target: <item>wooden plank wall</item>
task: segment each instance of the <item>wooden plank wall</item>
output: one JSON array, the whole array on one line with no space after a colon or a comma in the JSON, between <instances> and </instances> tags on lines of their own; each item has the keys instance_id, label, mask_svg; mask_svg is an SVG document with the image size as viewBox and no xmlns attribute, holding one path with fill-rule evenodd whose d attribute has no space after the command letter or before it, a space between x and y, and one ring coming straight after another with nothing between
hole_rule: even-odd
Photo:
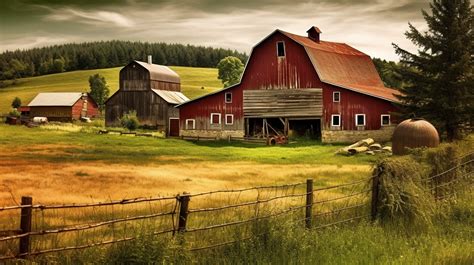
<instances>
[{"instance_id":1,"label":"wooden plank wall","mask_svg":"<svg viewBox=\"0 0 474 265\"><path fill-rule=\"evenodd\" d=\"M119 120L124 114L134 109L137 113L137 117L142 125L156 126L160 129L166 129L168 122L168 118L169 104L160 97L151 91L119 91L107 102L106 111L106 125L108 126L119 125ZM173 115L177 115L174 112Z\"/></svg>"},{"instance_id":2,"label":"wooden plank wall","mask_svg":"<svg viewBox=\"0 0 474 265\"><path fill-rule=\"evenodd\" d=\"M143 91L149 89L150 81L149 72L144 68L134 64L130 64L126 67L120 71L120 89L126 91L139 91L137 90Z\"/></svg>"},{"instance_id":3,"label":"wooden plank wall","mask_svg":"<svg viewBox=\"0 0 474 265\"><path fill-rule=\"evenodd\" d=\"M322 89L283 89L279 90L243 90L243 107L244 117L248 118L277 117L318 117L322 116L322 109L323 105L322 96Z\"/></svg>"}]
</instances>

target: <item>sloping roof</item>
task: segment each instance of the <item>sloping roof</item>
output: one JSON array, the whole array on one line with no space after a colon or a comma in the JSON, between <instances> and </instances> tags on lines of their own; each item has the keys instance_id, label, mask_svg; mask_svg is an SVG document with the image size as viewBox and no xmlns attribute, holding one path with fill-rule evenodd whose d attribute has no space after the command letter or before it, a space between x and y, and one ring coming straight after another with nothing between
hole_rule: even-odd
<instances>
[{"instance_id":1,"label":"sloping roof","mask_svg":"<svg viewBox=\"0 0 474 265\"><path fill-rule=\"evenodd\" d=\"M173 83L180 83L180 79L179 75L168 67L166 66L154 64L150 64L145 62L138 61L134 61L149 71L151 80L156 80L168 82Z\"/></svg>"},{"instance_id":2,"label":"sloping roof","mask_svg":"<svg viewBox=\"0 0 474 265\"><path fill-rule=\"evenodd\" d=\"M401 94L398 90L386 88L370 57L362 52L344 43L329 42L325 41L316 42L306 37L293 34L279 30L280 32L300 44L304 47L318 75L322 82L379 98L394 102L400 101L394 96Z\"/></svg>"},{"instance_id":3,"label":"sloping roof","mask_svg":"<svg viewBox=\"0 0 474 265\"><path fill-rule=\"evenodd\" d=\"M81 98L82 94L81 92L67 92L63 93L61 92L58 92L54 93L39 93L28 105L28 107L43 106L72 106Z\"/></svg>"},{"instance_id":4,"label":"sloping roof","mask_svg":"<svg viewBox=\"0 0 474 265\"><path fill-rule=\"evenodd\" d=\"M254 46L254 48L258 46L275 33L279 32L303 46L317 73L322 82L385 100L393 102L401 101L394 95L402 94L397 90L385 87L370 57L366 54L344 43L331 42L325 41L316 42L307 37L290 33L277 29ZM239 83L188 101L177 106L178 107L211 95L216 94L234 87L240 85L245 74L246 68L251 58L253 50L253 48L244 70ZM321 32L319 28L313 27L316 31Z\"/></svg>"},{"instance_id":5,"label":"sloping roof","mask_svg":"<svg viewBox=\"0 0 474 265\"><path fill-rule=\"evenodd\" d=\"M184 94L180 92L172 91L160 90L152 89L152 91L162 98L162 99L171 104L180 104L185 102L189 100Z\"/></svg>"}]
</instances>

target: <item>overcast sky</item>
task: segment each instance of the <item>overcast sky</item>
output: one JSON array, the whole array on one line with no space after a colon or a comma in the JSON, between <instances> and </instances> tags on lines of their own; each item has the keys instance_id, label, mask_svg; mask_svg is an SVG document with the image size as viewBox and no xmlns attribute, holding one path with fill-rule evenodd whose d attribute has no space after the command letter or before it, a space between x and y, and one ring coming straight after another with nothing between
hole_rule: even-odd
<instances>
[{"instance_id":1,"label":"overcast sky","mask_svg":"<svg viewBox=\"0 0 474 265\"><path fill-rule=\"evenodd\" d=\"M422 30L425 26L421 13L422 9L429 10L429 0L245 0L236 1L216 0L28 0L0 0L0 51L38 47L61 43L119 39L155 42L185 43L235 49L248 53L253 45L277 28L303 36L310 26L318 26L322 31L321 40L344 42L374 57L397 60L391 42L396 43L410 50L415 48L403 37L409 22Z\"/></svg>"}]
</instances>

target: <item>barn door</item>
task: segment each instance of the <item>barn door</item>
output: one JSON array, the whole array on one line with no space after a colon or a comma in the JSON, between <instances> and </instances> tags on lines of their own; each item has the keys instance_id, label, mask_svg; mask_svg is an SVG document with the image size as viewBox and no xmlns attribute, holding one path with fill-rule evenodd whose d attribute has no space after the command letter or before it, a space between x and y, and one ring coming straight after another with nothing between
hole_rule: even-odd
<instances>
[{"instance_id":1,"label":"barn door","mask_svg":"<svg viewBox=\"0 0 474 265\"><path fill-rule=\"evenodd\" d=\"M169 127L168 136L179 136L179 119L177 118L170 118L169 121Z\"/></svg>"}]
</instances>

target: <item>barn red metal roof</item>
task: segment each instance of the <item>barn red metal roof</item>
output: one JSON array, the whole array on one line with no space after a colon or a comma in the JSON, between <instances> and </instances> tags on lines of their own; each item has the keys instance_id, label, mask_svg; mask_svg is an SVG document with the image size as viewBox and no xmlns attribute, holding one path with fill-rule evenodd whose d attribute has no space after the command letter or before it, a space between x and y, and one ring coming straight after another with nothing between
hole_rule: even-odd
<instances>
[{"instance_id":1,"label":"barn red metal roof","mask_svg":"<svg viewBox=\"0 0 474 265\"><path fill-rule=\"evenodd\" d=\"M401 93L397 90L385 87L370 57L364 53L344 43L329 42L325 41L316 42L307 37L297 35L279 30L283 34L300 44L304 47L318 75L322 82L386 100L398 103L399 99L395 96Z\"/></svg>"}]
</instances>

